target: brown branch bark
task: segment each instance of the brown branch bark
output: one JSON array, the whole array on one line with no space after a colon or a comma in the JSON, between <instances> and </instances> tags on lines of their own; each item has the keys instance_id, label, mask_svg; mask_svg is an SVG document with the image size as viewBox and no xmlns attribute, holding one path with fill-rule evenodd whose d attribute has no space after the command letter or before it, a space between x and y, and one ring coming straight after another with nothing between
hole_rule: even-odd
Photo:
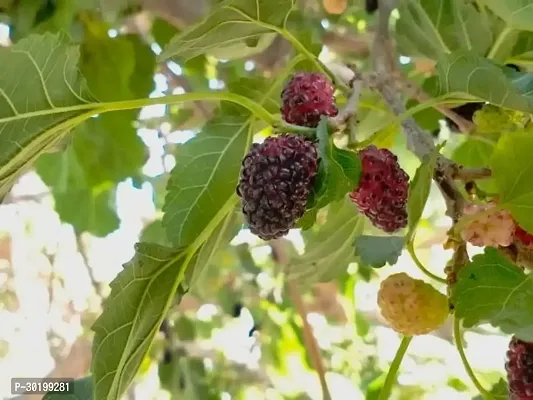
<instances>
[{"instance_id":1,"label":"brown branch bark","mask_svg":"<svg viewBox=\"0 0 533 400\"><path fill-rule=\"evenodd\" d=\"M396 70L393 75L395 78L401 90L405 92L407 96L416 100L421 103L427 102L431 100L431 97L421 88L415 83L406 78L400 71ZM453 111L453 110L446 106L441 104L437 104L432 107L454 122L459 128L462 133L469 134L473 132L475 128L474 124Z\"/></svg>"},{"instance_id":2,"label":"brown branch bark","mask_svg":"<svg viewBox=\"0 0 533 400\"><path fill-rule=\"evenodd\" d=\"M94 275L94 271L90 265L88 257L85 246L83 242L82 235L80 232L76 232L76 243L78 248L78 252L80 253L89 276L90 280L95 292L101 299L105 299L105 294L103 290L102 283L97 281Z\"/></svg>"}]
</instances>

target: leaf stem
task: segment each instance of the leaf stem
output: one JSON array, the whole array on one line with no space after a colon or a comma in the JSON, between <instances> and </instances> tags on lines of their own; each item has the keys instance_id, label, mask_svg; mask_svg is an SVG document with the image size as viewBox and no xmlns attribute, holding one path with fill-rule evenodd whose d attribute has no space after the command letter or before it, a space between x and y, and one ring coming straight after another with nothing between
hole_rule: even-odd
<instances>
[{"instance_id":1,"label":"leaf stem","mask_svg":"<svg viewBox=\"0 0 533 400\"><path fill-rule=\"evenodd\" d=\"M487 56L488 59L490 59L494 60L496 57L498 52L511 32L515 31L514 30L513 28L508 25L506 25L500 33L496 39L488 55Z\"/></svg>"},{"instance_id":2,"label":"leaf stem","mask_svg":"<svg viewBox=\"0 0 533 400\"><path fill-rule=\"evenodd\" d=\"M314 64L318 70L327 75L334 80L334 76L314 55L287 29L282 28L277 30L279 34L285 37L285 39L289 41L297 51L304 55L306 58Z\"/></svg>"},{"instance_id":3,"label":"leaf stem","mask_svg":"<svg viewBox=\"0 0 533 400\"><path fill-rule=\"evenodd\" d=\"M456 317L454 317L454 337L456 345L458 351L463 364L467 373L475 386L482 396L487 400L494 400L493 396L486 390L483 387L476 377L473 370L470 365L466 356L461 336L461 331L460 320Z\"/></svg>"},{"instance_id":4,"label":"leaf stem","mask_svg":"<svg viewBox=\"0 0 533 400\"><path fill-rule=\"evenodd\" d=\"M311 62L315 65L318 70L328 76L335 85L345 94L350 92L350 88L341 81L337 80L335 76L324 63L323 63L314 55L288 30L284 28L276 28L272 27L272 29L283 36L287 40L291 43L296 50L302 54Z\"/></svg>"},{"instance_id":5,"label":"leaf stem","mask_svg":"<svg viewBox=\"0 0 533 400\"><path fill-rule=\"evenodd\" d=\"M406 247L411 257L417 266L424 274L433 279L441 283L445 284L447 283L446 279L440 277L434 274L427 269L422 263L417 256L414 247L414 236L413 239L409 240Z\"/></svg>"},{"instance_id":6,"label":"leaf stem","mask_svg":"<svg viewBox=\"0 0 533 400\"><path fill-rule=\"evenodd\" d=\"M136 109L152 105L168 105L182 102L205 101L228 101L239 105L247 109L259 118L278 129L288 132L292 132L313 135L316 129L313 128L303 127L285 123L277 118L258 103L244 96L233 93L225 92L214 92L196 92L181 94L175 94L162 97L137 99L104 103L100 104L94 112L95 115L101 113L115 111Z\"/></svg>"},{"instance_id":7,"label":"leaf stem","mask_svg":"<svg viewBox=\"0 0 533 400\"><path fill-rule=\"evenodd\" d=\"M381 390L379 395L378 400L385 400L389 399L392 387L396 381L397 376L401 363L410 343L412 339L412 336L404 336L389 369L385 382Z\"/></svg>"}]
</instances>

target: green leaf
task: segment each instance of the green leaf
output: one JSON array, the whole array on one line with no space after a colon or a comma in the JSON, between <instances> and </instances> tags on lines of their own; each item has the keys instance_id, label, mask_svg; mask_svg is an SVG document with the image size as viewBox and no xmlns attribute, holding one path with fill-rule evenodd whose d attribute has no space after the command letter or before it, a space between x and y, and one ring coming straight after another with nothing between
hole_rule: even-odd
<instances>
[{"instance_id":1,"label":"green leaf","mask_svg":"<svg viewBox=\"0 0 533 400\"><path fill-rule=\"evenodd\" d=\"M487 167L488 166L495 147L495 144L490 143L490 139L482 140L484 141L474 138L468 138L456 148L452 156L452 160L466 167L475 168ZM493 194L496 190L494 178L479 180L476 183L481 189Z\"/></svg>"},{"instance_id":2,"label":"green leaf","mask_svg":"<svg viewBox=\"0 0 533 400\"><path fill-rule=\"evenodd\" d=\"M240 216L242 215L239 207L230 213L222 220L202 247L198 253L195 266L191 268L192 272L188 281L188 285L194 293L195 286L200 285L203 281L207 281L210 267L214 266L216 254L228 247L230 242L240 230L242 223Z\"/></svg>"},{"instance_id":3,"label":"green leaf","mask_svg":"<svg viewBox=\"0 0 533 400\"><path fill-rule=\"evenodd\" d=\"M323 42L324 30L321 26L319 20L315 18L310 18L310 15L295 8L289 15L287 19L285 28L295 37L299 40L299 41L309 52L317 57L322 50L324 41ZM316 66L307 60L303 63L312 66L314 72Z\"/></svg>"},{"instance_id":4,"label":"green leaf","mask_svg":"<svg viewBox=\"0 0 533 400\"><path fill-rule=\"evenodd\" d=\"M496 0L484 0L483 4L490 8L494 13L506 22L509 26L520 30L529 31L533 31L533 26L531 22L533 19L533 6L530 0L508 0L504 1Z\"/></svg>"},{"instance_id":5,"label":"green leaf","mask_svg":"<svg viewBox=\"0 0 533 400\"><path fill-rule=\"evenodd\" d=\"M178 29L173 25L165 20L161 18L155 18L152 24L152 34L155 40L161 47L165 47L178 32Z\"/></svg>"},{"instance_id":6,"label":"green leaf","mask_svg":"<svg viewBox=\"0 0 533 400\"><path fill-rule=\"evenodd\" d=\"M356 238L354 243L355 247L355 252L363 263L367 264L374 268L381 268L387 263L392 266L397 262L399 257L406 242L406 238L402 236L375 236L361 235Z\"/></svg>"},{"instance_id":7,"label":"green leaf","mask_svg":"<svg viewBox=\"0 0 533 400\"><path fill-rule=\"evenodd\" d=\"M417 169L414 177L409 186L409 191L407 207L408 219L408 229L407 240L411 239L422 216L424 208L429 196L434 171L440 150L444 146L440 145L435 150L435 151L428 155Z\"/></svg>"},{"instance_id":8,"label":"green leaf","mask_svg":"<svg viewBox=\"0 0 533 400\"><path fill-rule=\"evenodd\" d=\"M71 149L64 153L45 155L37 162L37 170L47 184L53 188L57 210L63 221L73 224L77 230L90 232L99 236L106 235L118 227L118 221L113 207L108 204L111 199L104 188L137 174L144 164L148 156L146 148L133 126L137 111L133 110L100 115L85 122L75 129ZM134 36L124 36L113 39L107 35L107 25L98 20L87 19L85 23L90 27L85 34L85 39L81 51L81 68L92 91L101 98L109 101L131 99L137 96L148 96L152 89L155 60L153 53ZM79 204L86 204L90 214L79 213ZM78 203L73 202L68 196L78 199ZM102 57L106 59L106 63L101 62Z\"/></svg>"},{"instance_id":9,"label":"green leaf","mask_svg":"<svg viewBox=\"0 0 533 400\"><path fill-rule=\"evenodd\" d=\"M499 205L509 210L520 225L527 231L533 232L533 215L531 212L533 205L533 181L530 176L533 174L533 135L529 132L516 132L511 134L503 135L498 142L490 161L490 167L493 173L492 175L499 195Z\"/></svg>"},{"instance_id":10,"label":"green leaf","mask_svg":"<svg viewBox=\"0 0 533 400\"><path fill-rule=\"evenodd\" d=\"M166 231L162 223L161 219L156 219L149 224L145 226L145 227L142 231L140 238L140 242L154 243L162 246L166 246L170 247L171 245L166 236Z\"/></svg>"},{"instance_id":11,"label":"green leaf","mask_svg":"<svg viewBox=\"0 0 533 400\"><path fill-rule=\"evenodd\" d=\"M470 50L482 55L488 50L493 40L493 35L488 18L483 14L477 11L474 6L463 1L451 0L401 0L399 7L400 18L396 24L397 41L402 53L409 56L420 56L435 59L444 54L460 50Z\"/></svg>"},{"instance_id":12,"label":"green leaf","mask_svg":"<svg viewBox=\"0 0 533 400\"><path fill-rule=\"evenodd\" d=\"M361 170L361 162L357 154L352 151L337 148L333 142L333 138L328 134L328 121L324 118L320 122L317 128L317 132L318 144L317 148L320 161L317 174L307 202L305 214L301 217L297 223L297 227L306 230L310 229L314 224L319 210L332 202L339 201L348 193L354 190L358 183Z\"/></svg>"},{"instance_id":13,"label":"green leaf","mask_svg":"<svg viewBox=\"0 0 533 400\"><path fill-rule=\"evenodd\" d=\"M442 118L442 115L439 111L432 107L430 107L416 113L413 117L420 127L425 130L433 131L437 129L440 129L439 122ZM417 106L421 104L415 100L411 99L407 101L406 107L409 108L407 109ZM400 130L399 127L395 129Z\"/></svg>"},{"instance_id":14,"label":"green leaf","mask_svg":"<svg viewBox=\"0 0 533 400\"><path fill-rule=\"evenodd\" d=\"M109 181L117 183L138 173L148 158L148 153L145 145L133 127L132 115L114 113L101 115L96 118L92 118L79 126L73 132L72 148L80 168L83 172L84 178L89 187L93 187Z\"/></svg>"},{"instance_id":15,"label":"green leaf","mask_svg":"<svg viewBox=\"0 0 533 400\"><path fill-rule=\"evenodd\" d=\"M261 103L266 110L273 114L279 113L281 100L281 87L273 87L273 80L255 76L253 77L243 77L236 80L230 80L227 85L228 91L234 93L242 95L250 99ZM231 103L222 103L222 110L226 113L230 113L236 115L242 115L242 107Z\"/></svg>"},{"instance_id":16,"label":"green leaf","mask_svg":"<svg viewBox=\"0 0 533 400\"><path fill-rule=\"evenodd\" d=\"M283 27L286 17L294 6L294 0L258 0L253 2L246 0L226 0L213 10L209 16L200 23L175 37L159 56L161 60L180 57L186 60L201 54L216 52L218 57L229 58L233 52L238 52L240 56L245 57L262 51L274 37L273 33ZM249 41L255 39L255 46Z\"/></svg>"},{"instance_id":17,"label":"green leaf","mask_svg":"<svg viewBox=\"0 0 533 400\"><path fill-rule=\"evenodd\" d=\"M321 208L332 202L340 200L348 193L354 190L358 183L361 170L361 162L357 154L352 151L337 148L333 142L333 138L328 134L328 121L324 117L320 122L317 129L318 145L318 152L320 159L319 168L320 172L313 189L317 208Z\"/></svg>"},{"instance_id":18,"label":"green leaf","mask_svg":"<svg viewBox=\"0 0 533 400\"><path fill-rule=\"evenodd\" d=\"M103 400L118 400L133 380L173 300L179 285L177 279L182 269L187 268L185 260L187 253L186 249L171 249L154 244L136 243L134 258L127 263L111 284L111 293L106 301L103 313L93 325L94 336L92 371L95 383L94 397ZM195 263L192 259L189 263Z\"/></svg>"},{"instance_id":19,"label":"green leaf","mask_svg":"<svg viewBox=\"0 0 533 400\"><path fill-rule=\"evenodd\" d=\"M164 360L159 363L158 368L158 375L159 379L162 389L167 391L174 395L181 393L180 387L183 383L182 378L182 371L180 366L180 362L181 358L178 354L172 354L169 360Z\"/></svg>"},{"instance_id":20,"label":"green leaf","mask_svg":"<svg viewBox=\"0 0 533 400\"><path fill-rule=\"evenodd\" d=\"M91 90L99 99L107 101L118 101L144 97L148 97L154 86L153 77L155 66L155 56L149 47L136 35L127 35L110 38L108 34L109 26L98 19L87 17L84 20L86 26L82 48L80 68ZM79 160L91 183L95 185L108 180L118 182L137 173L147 160L147 151L133 124L137 117L138 110L128 110L101 115L96 119L89 120L85 125L76 130L73 143ZM107 60L103 64L102 59Z\"/></svg>"},{"instance_id":21,"label":"green leaf","mask_svg":"<svg viewBox=\"0 0 533 400\"><path fill-rule=\"evenodd\" d=\"M79 56L78 48L69 44L65 35L46 34L41 36L33 35L10 47L0 47L0 63L6 72L0 75L0 198L7 192L15 181L42 152L48 150L67 134L73 120L81 121L90 117L82 115L96 106L90 104L93 99L83 78L78 71L77 64Z\"/></svg>"},{"instance_id":22,"label":"green leaf","mask_svg":"<svg viewBox=\"0 0 533 400\"><path fill-rule=\"evenodd\" d=\"M171 176L167 188L167 195L163 209L164 213L163 224L167 230L167 238L176 246L186 246L192 243L211 221L219 211L222 206L235 194L242 159L250 147L252 136L250 120L243 117L230 117L219 117L205 125L202 132L179 148L176 153L177 164L171 172Z\"/></svg>"},{"instance_id":23,"label":"green leaf","mask_svg":"<svg viewBox=\"0 0 533 400\"><path fill-rule=\"evenodd\" d=\"M55 208L61 220L72 225L78 232L89 232L96 236L104 236L118 229L120 221L116 213L116 207L114 203L114 196L115 184L108 183L98 186L92 186L86 171L80 163L74 146L71 146L64 151L50 154L44 154L36 161L36 170L46 185L50 187L55 201Z\"/></svg>"},{"instance_id":24,"label":"green leaf","mask_svg":"<svg viewBox=\"0 0 533 400\"><path fill-rule=\"evenodd\" d=\"M451 300L454 306L456 317L462 319L465 327L469 328L484 323L490 322L493 326L498 327L506 334L514 334L521 339L527 341L533 341L533 315L531 311L533 307L533 276L525 274L522 269L513 264L497 249L490 247L486 247L484 253L473 257L472 261L459 272L457 279L457 283L453 286Z\"/></svg>"},{"instance_id":25,"label":"green leaf","mask_svg":"<svg viewBox=\"0 0 533 400\"><path fill-rule=\"evenodd\" d=\"M438 96L451 95L461 98L474 98L483 100L505 108L526 112L531 112L533 108L533 98L531 94L533 87L533 74L513 74L512 79L497 65L486 59L469 52L459 52L441 56L437 65L439 91ZM492 82L488 86L487 82Z\"/></svg>"},{"instance_id":26,"label":"green leaf","mask_svg":"<svg viewBox=\"0 0 533 400\"><path fill-rule=\"evenodd\" d=\"M36 23L37 16L42 6L42 2L39 0L28 0L17 4L14 8L10 10L12 27L10 30L11 41L16 42L28 35L33 29Z\"/></svg>"},{"instance_id":27,"label":"green leaf","mask_svg":"<svg viewBox=\"0 0 533 400\"><path fill-rule=\"evenodd\" d=\"M492 397L492 400L508 400L509 398L508 383L504 378L500 378L497 383L492 386L489 392ZM481 394L472 398L472 400L483 400L485 399Z\"/></svg>"},{"instance_id":28,"label":"green leaf","mask_svg":"<svg viewBox=\"0 0 533 400\"><path fill-rule=\"evenodd\" d=\"M92 400L93 390L92 379L93 378L89 376L84 378L75 380L72 384L73 386L73 393L69 394L64 394L48 393L44 395L43 400Z\"/></svg>"},{"instance_id":29,"label":"green leaf","mask_svg":"<svg viewBox=\"0 0 533 400\"><path fill-rule=\"evenodd\" d=\"M517 64L524 63L527 65L533 61L533 32L523 31L522 32L518 31L516 40L513 48L509 55L513 57L511 62Z\"/></svg>"},{"instance_id":30,"label":"green leaf","mask_svg":"<svg viewBox=\"0 0 533 400\"><path fill-rule=\"evenodd\" d=\"M355 260L353 249L354 238L362 232L364 225L364 219L357 211L356 207L347 197L340 201L329 205L328 218L325 224L321 226L316 233L310 233L306 242L306 252L292 261L289 275L289 279L295 279L302 285L333 280L347 268L349 263Z\"/></svg>"}]
</instances>

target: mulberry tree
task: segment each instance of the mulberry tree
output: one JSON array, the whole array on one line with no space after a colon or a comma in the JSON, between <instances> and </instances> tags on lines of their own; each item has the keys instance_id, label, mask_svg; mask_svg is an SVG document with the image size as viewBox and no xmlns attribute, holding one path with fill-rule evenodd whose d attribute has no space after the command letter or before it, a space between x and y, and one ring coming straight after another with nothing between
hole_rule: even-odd
<instances>
[{"instance_id":1,"label":"mulberry tree","mask_svg":"<svg viewBox=\"0 0 533 400\"><path fill-rule=\"evenodd\" d=\"M284 354L276 346L284 340L301 347L304 360L317 374L324 399L333 399L326 375L336 369L332 354L319 347L308 320L309 294L332 282L336 297L343 297L343 323L365 338L375 321L369 321L354 307L353 290L356 280L380 283L374 302L385 324L400 335L400 348L387 371L362 379L368 365L353 367L355 379L367 398L394 399L398 371L411 343L452 323L453 340L472 385L484 399L533 399L533 128L533 4L527 0L240 0L184 1L139 0L90 2L0 0L0 13L10 35L0 49L0 198L6 203L14 201L13 189L26 175L36 173L49 189L57 215L77 233L105 238L121 226L114 196L121 181L152 188L157 216L146 223L130 258L110 284L99 317L92 324L92 362L86 377L74 380L72 399L119 400L147 365L157 365L161 386L178 399L219 399L225 391L235 397L258 376L218 360L212 369L179 346L200 337L204 324L177 310L187 297L218 304L226 318L239 316L245 307L262 323L251 330L264 332L262 363L282 369ZM463 331L487 328L509 339L509 352L500 354L502 381L485 383L470 365L463 346ZM420 242L441 226L446 223L437 241L449 257L427 267L416 254ZM162 142L164 171L151 177L143 168L153 157L145 133ZM259 264L253 246L270 248L268 259ZM234 238L248 232L255 244L235 244ZM404 272L403 257L411 257L418 271ZM268 374L259 378L265 387L277 387ZM259 287L265 273L273 280L269 289ZM370 359L356 349L351 358ZM50 392L44 398L50 400L64 395Z\"/></svg>"}]
</instances>

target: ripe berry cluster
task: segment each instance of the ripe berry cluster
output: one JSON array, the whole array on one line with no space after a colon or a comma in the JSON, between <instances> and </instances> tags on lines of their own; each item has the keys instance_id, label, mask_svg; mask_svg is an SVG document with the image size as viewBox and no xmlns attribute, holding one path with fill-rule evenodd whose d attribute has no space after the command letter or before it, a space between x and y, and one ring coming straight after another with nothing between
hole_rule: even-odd
<instances>
[{"instance_id":1,"label":"ripe berry cluster","mask_svg":"<svg viewBox=\"0 0 533 400\"><path fill-rule=\"evenodd\" d=\"M509 389L509 400L533 400L533 343L521 340L514 336L509 343L509 348L507 352L507 360L506 367Z\"/></svg>"},{"instance_id":2,"label":"ripe berry cluster","mask_svg":"<svg viewBox=\"0 0 533 400\"><path fill-rule=\"evenodd\" d=\"M270 137L260 144L254 144L243 160L237 194L241 197L242 209L251 232L265 240L275 239L287 234L290 229L294 228L298 219L304 214L308 198L318 170L319 160L315 143L299 135L282 134L276 137ZM406 208L409 176L399 166L396 156L388 150L370 146L359 152L362 164L362 172L360 182L350 195L351 199L375 226L386 232L391 233L406 226L407 222ZM335 102L333 85L323 74L299 72L288 81L281 94L282 102L281 113L285 122L301 126L316 127L323 116L333 117L339 114Z\"/></svg>"}]
</instances>

